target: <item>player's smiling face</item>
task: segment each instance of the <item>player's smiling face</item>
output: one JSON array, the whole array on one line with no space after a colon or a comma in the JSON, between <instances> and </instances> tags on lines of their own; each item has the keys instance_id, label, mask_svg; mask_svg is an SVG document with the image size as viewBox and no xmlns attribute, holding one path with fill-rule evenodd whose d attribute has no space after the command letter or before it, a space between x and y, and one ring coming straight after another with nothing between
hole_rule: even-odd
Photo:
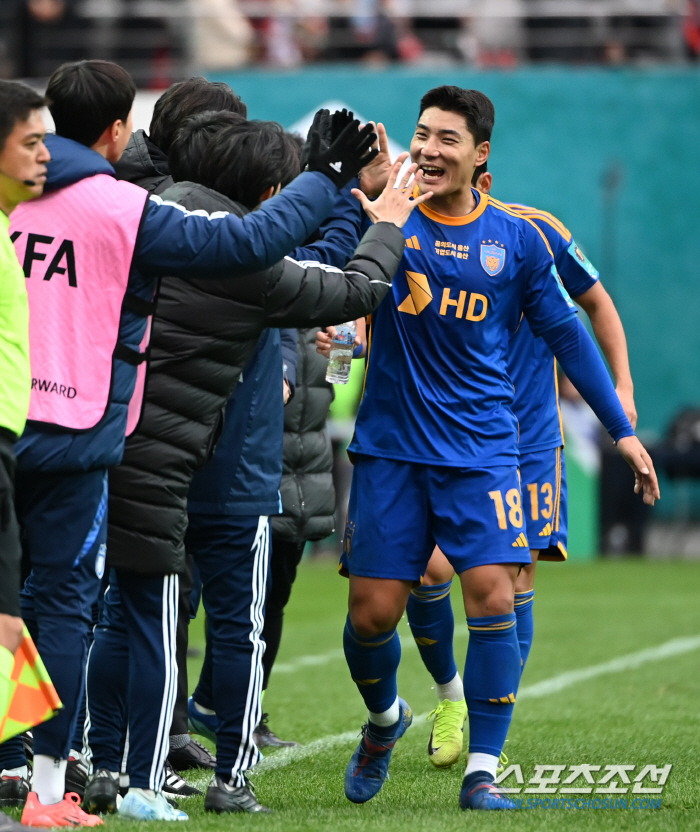
<instances>
[{"instance_id":1,"label":"player's smiling face","mask_svg":"<svg viewBox=\"0 0 700 832\"><path fill-rule=\"evenodd\" d=\"M488 159L489 143L484 142L475 147L474 137L467 128L465 117L458 113L445 111L434 106L421 113L410 147L411 160L418 165L422 173L418 183L421 194L431 190L434 194L433 201L456 196L469 190L474 169Z\"/></svg>"}]
</instances>

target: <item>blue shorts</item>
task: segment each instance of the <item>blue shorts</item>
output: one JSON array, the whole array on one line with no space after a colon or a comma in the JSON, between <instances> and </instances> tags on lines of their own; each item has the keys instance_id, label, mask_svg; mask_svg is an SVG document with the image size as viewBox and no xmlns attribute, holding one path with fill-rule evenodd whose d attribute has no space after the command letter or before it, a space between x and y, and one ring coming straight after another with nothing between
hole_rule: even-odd
<instances>
[{"instance_id":1,"label":"blue shorts","mask_svg":"<svg viewBox=\"0 0 700 832\"><path fill-rule=\"evenodd\" d=\"M458 574L473 567L495 563L529 564L531 560L523 515L518 469L516 465L490 468L465 468L439 467L358 455L355 462L340 570L344 574L419 582L425 570L435 545L440 547Z\"/></svg>"},{"instance_id":2,"label":"blue shorts","mask_svg":"<svg viewBox=\"0 0 700 832\"><path fill-rule=\"evenodd\" d=\"M531 549L540 551L539 560L562 561L567 559L567 497L565 459L562 447L523 454L520 463L523 499L527 525L527 535Z\"/></svg>"}]
</instances>

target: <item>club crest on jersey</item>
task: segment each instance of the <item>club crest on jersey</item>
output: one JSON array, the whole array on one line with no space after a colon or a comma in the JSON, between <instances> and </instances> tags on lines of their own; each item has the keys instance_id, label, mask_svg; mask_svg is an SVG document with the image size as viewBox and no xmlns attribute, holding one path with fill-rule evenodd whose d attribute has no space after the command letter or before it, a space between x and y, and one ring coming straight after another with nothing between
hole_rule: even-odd
<instances>
[{"instance_id":1,"label":"club crest on jersey","mask_svg":"<svg viewBox=\"0 0 700 832\"><path fill-rule=\"evenodd\" d=\"M506 253L504 248L494 245L481 245L480 252L480 261L482 266L487 273L492 276L496 276L503 270L505 263L505 259Z\"/></svg>"}]
</instances>

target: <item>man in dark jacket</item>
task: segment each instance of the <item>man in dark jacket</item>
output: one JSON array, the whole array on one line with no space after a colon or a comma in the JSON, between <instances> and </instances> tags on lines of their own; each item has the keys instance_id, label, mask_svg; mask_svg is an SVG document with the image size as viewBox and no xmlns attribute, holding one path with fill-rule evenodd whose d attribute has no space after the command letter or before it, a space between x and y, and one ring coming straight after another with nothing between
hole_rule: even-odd
<instances>
[{"instance_id":1,"label":"man in dark jacket","mask_svg":"<svg viewBox=\"0 0 700 832\"><path fill-rule=\"evenodd\" d=\"M131 726L135 710L145 711L142 701L143 674L148 666L148 646L154 636L144 605L147 587L153 582L167 586L184 567L184 533L187 522L186 499L192 475L208 456L222 409L265 326L314 324L352 319L376 306L390 288L386 275L394 271L406 244L399 229L414 206L407 192L394 191L393 183L374 205L381 221L369 230L345 271L286 258L254 279L192 283L166 278L161 281L152 339L144 408L136 432L127 440L124 461L112 474L109 530L110 586L91 656L88 679L91 725L89 736L96 773L86 792L86 803L107 797L107 785L112 783L112 804L104 798L103 810L114 806L122 727L116 717L125 698ZM208 526L208 535L193 551L203 582L203 597L209 623L214 671L214 701L219 721L216 776L208 789L204 808L214 812L262 811L243 774L259 757L251 734L259 718L261 637L269 547L268 516L254 515L254 522ZM252 124L224 128L210 140L203 162L191 165L203 184L179 183L165 194L191 210L228 210L242 213L280 190L268 171L273 160L282 162L297 150L277 124ZM118 598L124 587L140 587L141 610L136 612ZM160 716L167 719L172 687L166 689ZM167 751L167 744L148 760L154 767ZM231 201L230 195L244 200L244 207ZM205 187L211 183L230 196ZM130 768L134 736L130 735Z\"/></svg>"},{"instance_id":2,"label":"man in dark jacket","mask_svg":"<svg viewBox=\"0 0 700 832\"><path fill-rule=\"evenodd\" d=\"M193 143L185 155L179 150L175 160L185 157L199 159L211 134L225 126L243 122L247 107L227 85L194 78L172 86L156 103L148 137L141 130L134 133L121 160L115 166L117 177L136 184L152 193L160 193L173 184L167 157L177 131L190 116L202 113L193 124L189 141ZM188 679L186 659L192 583L191 558L188 558L179 582L177 641L178 687L170 734L168 760L177 771L195 767L214 768L216 760L204 746L192 740L188 731ZM360 205L349 192L360 183L353 179L338 195L332 213L319 230L320 241L311 253L301 250L291 253L297 260L316 259L341 268L348 261L360 238ZM267 502L270 483L275 481L277 468L281 463L281 458L275 460L270 471L266 465L254 468L262 477L245 483L246 500L230 499L229 505L237 505L241 511L248 502ZM175 796L189 794L196 791L174 772L168 772L163 790ZM261 363L273 366L271 351L279 353L280 346L274 337L264 339L265 356L260 357ZM250 397L256 404L255 422L264 413L263 396L251 389ZM178 180L197 178L175 170ZM272 489L276 506L279 477ZM226 431L232 430L229 407ZM254 376L262 384L262 376L256 372ZM248 392L240 392L241 397L248 398ZM293 352L296 357L296 332Z\"/></svg>"},{"instance_id":3,"label":"man in dark jacket","mask_svg":"<svg viewBox=\"0 0 700 832\"><path fill-rule=\"evenodd\" d=\"M168 162L168 153L176 133L188 118L198 113L215 112L220 114L211 127L216 129L227 124L245 120L248 108L226 83L209 81L201 77L195 77L174 84L159 98L155 105L148 135L142 130L134 131L121 158L114 166L117 178L138 185L152 195L159 195L174 184ZM168 761L175 771L167 770L164 788L165 793L177 796L188 796L198 792L180 777L176 772L193 768L214 768L216 760L206 747L191 739L188 729L187 701L189 692L187 666L188 630L190 611L190 597L193 580L189 559L185 571L181 574L179 583L177 643L178 686L170 732Z\"/></svg>"},{"instance_id":4,"label":"man in dark jacket","mask_svg":"<svg viewBox=\"0 0 700 832\"><path fill-rule=\"evenodd\" d=\"M168 165L168 152L177 131L189 116L206 111L224 111L239 114L242 118L247 118L247 107L227 84L220 82L211 82L201 77L195 77L174 84L156 101L148 135L142 130L134 131L121 158L114 166L117 178L131 182L145 189L151 194L160 194L174 184Z\"/></svg>"},{"instance_id":5,"label":"man in dark jacket","mask_svg":"<svg viewBox=\"0 0 700 832\"><path fill-rule=\"evenodd\" d=\"M80 701L92 607L100 588L106 545L107 469L122 459L129 408L143 356L140 351L158 280L163 274L221 280L270 266L313 231L331 210L338 188L358 172L371 137L354 129L334 148L312 148L308 172L251 216L193 214L156 196L141 198L129 184L116 182L111 162L118 160L130 135L134 86L125 70L107 62L94 61L60 67L47 87L57 133L47 141L52 157L44 196L17 209L12 218L15 247L21 252L30 289L30 321L37 327L30 342L33 372L43 384L32 388L29 424L18 444L17 503L34 572L23 591L23 612L64 705L60 714L34 731L35 788L25 809L25 821L70 810L63 807L65 768ZM78 374L76 384L43 376L35 352L49 361L59 356L61 371ZM132 782L135 789L159 791L164 771L157 765ZM108 307L109 321L90 318L88 301ZM165 800L143 791L135 797L157 801L147 811L168 812ZM132 747L154 722L149 715L145 732L137 722L131 726ZM48 293L60 302L61 318L47 310ZM174 600L162 590L159 597L164 616ZM110 286L110 294L99 291L103 284ZM94 823L82 814L79 823ZM59 416L70 407L69 420ZM156 673L145 677L157 684ZM330 165L340 162L341 174Z\"/></svg>"}]
</instances>

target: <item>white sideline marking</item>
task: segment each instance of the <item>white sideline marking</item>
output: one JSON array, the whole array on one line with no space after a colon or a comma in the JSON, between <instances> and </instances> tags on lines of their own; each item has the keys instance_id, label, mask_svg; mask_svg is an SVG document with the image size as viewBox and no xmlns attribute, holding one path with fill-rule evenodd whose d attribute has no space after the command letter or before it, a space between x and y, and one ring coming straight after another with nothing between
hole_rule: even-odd
<instances>
[{"instance_id":1,"label":"white sideline marking","mask_svg":"<svg viewBox=\"0 0 700 832\"><path fill-rule=\"evenodd\" d=\"M604 675L637 668L644 664L700 649L700 636L673 639L661 645L622 656L603 663L564 673L523 688L518 693L518 699L545 697L581 682ZM327 751L344 744L358 741L360 736L359 729L325 737L299 747L283 749L272 756L265 758L251 770L251 774L260 774L277 769ZM413 725L426 720L428 713L415 715ZM307 660L313 657L302 657Z\"/></svg>"},{"instance_id":2,"label":"white sideline marking","mask_svg":"<svg viewBox=\"0 0 700 832\"><path fill-rule=\"evenodd\" d=\"M566 672L559 675L523 688L518 694L517 698L539 698L555 693L580 682L603 675L636 668L646 663L689 652L700 648L700 636L673 639L661 645L616 658L604 663L573 671Z\"/></svg>"},{"instance_id":3,"label":"white sideline marking","mask_svg":"<svg viewBox=\"0 0 700 832\"><path fill-rule=\"evenodd\" d=\"M274 668L275 674L282 673L293 673L306 668L325 665L335 660L344 658L344 652L342 648L326 652L328 653L306 655L292 660L286 663L275 663ZM411 636L400 636L402 650L408 649L417 647L414 640ZM468 628L466 624L455 626L454 637L466 636L468 633Z\"/></svg>"}]
</instances>

